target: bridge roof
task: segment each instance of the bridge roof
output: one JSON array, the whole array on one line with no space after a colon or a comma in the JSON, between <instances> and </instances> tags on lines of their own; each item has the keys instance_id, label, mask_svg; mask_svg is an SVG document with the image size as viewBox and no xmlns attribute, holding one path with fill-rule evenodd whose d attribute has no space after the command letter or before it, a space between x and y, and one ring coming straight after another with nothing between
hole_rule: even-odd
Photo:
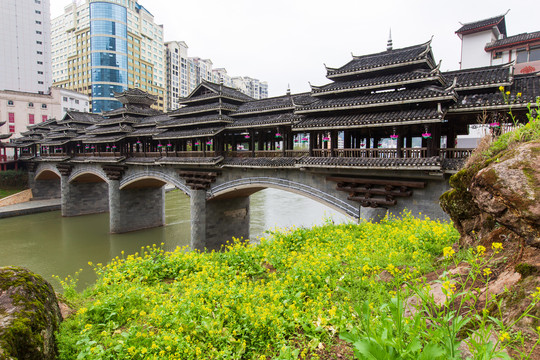
<instances>
[{"instance_id":1,"label":"bridge roof","mask_svg":"<svg viewBox=\"0 0 540 360\"><path fill-rule=\"evenodd\" d=\"M127 133L127 137L151 136L157 135L166 130L162 129L159 129L155 127L139 127L141 128L137 128L133 131L128 134Z\"/></svg>"},{"instance_id":2,"label":"bridge roof","mask_svg":"<svg viewBox=\"0 0 540 360\"><path fill-rule=\"evenodd\" d=\"M203 101L207 101L210 99L217 99L222 98L239 101L239 102L252 101L253 98L245 94L234 88L228 87L222 84L218 84L210 82L203 80L197 87L189 96L185 98L181 98L179 101L180 104L186 104L199 102ZM203 91L207 89L207 92Z\"/></svg>"},{"instance_id":3,"label":"bridge roof","mask_svg":"<svg viewBox=\"0 0 540 360\"><path fill-rule=\"evenodd\" d=\"M208 114L210 115L205 115L189 117L173 118L169 118L169 120L165 120L156 125L159 128L163 128L184 127L197 125L222 123L223 124L228 123L232 123L234 120L230 117L226 115L212 114Z\"/></svg>"},{"instance_id":4,"label":"bridge roof","mask_svg":"<svg viewBox=\"0 0 540 360\"><path fill-rule=\"evenodd\" d=\"M80 141L86 144L110 143L118 142L118 141L122 140L127 137L126 136L125 134L117 134L108 136L84 135L73 139L76 141Z\"/></svg>"},{"instance_id":5,"label":"bridge roof","mask_svg":"<svg viewBox=\"0 0 540 360\"><path fill-rule=\"evenodd\" d=\"M449 112L459 112L480 111L492 109L508 109L510 106L515 109L522 108L526 108L529 103L535 103L536 99L540 93L540 72L536 73L515 75L514 80L511 86L504 89L510 92L509 105L501 91L481 92L477 92L465 94L460 94L457 102L449 107ZM516 95L521 92L521 97Z\"/></svg>"},{"instance_id":6,"label":"bridge roof","mask_svg":"<svg viewBox=\"0 0 540 360\"><path fill-rule=\"evenodd\" d=\"M177 130L168 130L159 134L152 137L157 140L181 139L190 138L212 137L224 130L224 127L217 127L213 128L201 128L197 129Z\"/></svg>"},{"instance_id":7,"label":"bridge roof","mask_svg":"<svg viewBox=\"0 0 540 360\"><path fill-rule=\"evenodd\" d=\"M95 124L99 127L111 125L116 124L129 124L131 125L140 122L140 118L139 117L135 117L125 114L121 116L109 118L105 118L97 123Z\"/></svg>"},{"instance_id":8,"label":"bridge roof","mask_svg":"<svg viewBox=\"0 0 540 360\"><path fill-rule=\"evenodd\" d=\"M124 104L124 107L120 107L120 108L103 113L103 116L108 117L112 117L124 114L144 116L150 116L162 114L162 112L158 110L148 107L144 107L138 106L134 104Z\"/></svg>"},{"instance_id":9,"label":"bridge roof","mask_svg":"<svg viewBox=\"0 0 540 360\"><path fill-rule=\"evenodd\" d=\"M457 91L475 90L489 88L498 88L500 86L509 86L512 82L512 68L511 64L506 64L502 65L492 66L444 72L444 76L451 82L454 78L457 80L456 87Z\"/></svg>"},{"instance_id":10,"label":"bridge roof","mask_svg":"<svg viewBox=\"0 0 540 360\"><path fill-rule=\"evenodd\" d=\"M286 113L270 114L255 116L236 118L234 122L226 126L227 129L240 129L262 127L267 127L271 126L274 127L280 125L292 125L294 121L298 120L301 116L294 115L291 111Z\"/></svg>"},{"instance_id":11,"label":"bridge roof","mask_svg":"<svg viewBox=\"0 0 540 360\"><path fill-rule=\"evenodd\" d=\"M401 73L388 74L367 78L358 79L346 81L338 81L322 86L312 86L312 96L324 96L330 94L338 94L359 91L364 91L387 88L396 87L423 82L424 83L432 83L444 86L447 84L444 78L440 73L438 68L432 70L424 69L418 69Z\"/></svg>"},{"instance_id":12,"label":"bridge roof","mask_svg":"<svg viewBox=\"0 0 540 360\"><path fill-rule=\"evenodd\" d=\"M171 118L166 114L162 114L158 115L141 118L138 123L135 123L131 125L134 127L146 127L155 126L159 124L164 121L170 120Z\"/></svg>"},{"instance_id":13,"label":"bridge roof","mask_svg":"<svg viewBox=\"0 0 540 360\"><path fill-rule=\"evenodd\" d=\"M59 124L70 123L75 123L86 124L90 125L98 122L103 120L103 116L99 114L90 113L75 111L67 111L63 119L57 122Z\"/></svg>"},{"instance_id":14,"label":"bridge roof","mask_svg":"<svg viewBox=\"0 0 540 360\"><path fill-rule=\"evenodd\" d=\"M345 115L310 117L303 117L300 121L293 125L293 130L326 130L337 129L360 128L369 128L374 127L404 125L438 123L443 122L445 111L439 112L436 106L432 108L426 108L406 110L401 110L381 112L375 112Z\"/></svg>"},{"instance_id":15,"label":"bridge roof","mask_svg":"<svg viewBox=\"0 0 540 360\"><path fill-rule=\"evenodd\" d=\"M239 107L236 105L224 102L221 103L215 102L209 104L188 106L181 108L168 113L169 116L174 117L204 113L209 112L218 112L221 110L230 111L234 111Z\"/></svg>"},{"instance_id":16,"label":"bridge roof","mask_svg":"<svg viewBox=\"0 0 540 360\"><path fill-rule=\"evenodd\" d=\"M97 127L91 130L86 131L86 134L91 135L111 134L118 133L129 133L133 131L132 127L128 125L123 125L117 124L119 125Z\"/></svg>"},{"instance_id":17,"label":"bridge roof","mask_svg":"<svg viewBox=\"0 0 540 360\"><path fill-rule=\"evenodd\" d=\"M297 114L301 114L325 111L358 109L379 108L407 104L414 104L422 102L451 101L455 101L457 94L453 88L445 88L433 86L419 88L413 88L401 90L383 91L371 93L355 95L350 95L337 98L320 98L310 105L299 107L296 111Z\"/></svg>"},{"instance_id":18,"label":"bridge roof","mask_svg":"<svg viewBox=\"0 0 540 360\"><path fill-rule=\"evenodd\" d=\"M431 49L431 40L423 44L403 48L384 51L379 53L360 56L353 56L353 60L339 68L327 68L327 78L332 79L344 78L353 75L362 75L371 73L376 71L401 68L412 65L418 65L422 66L422 64L428 68L435 68L435 63Z\"/></svg>"}]
</instances>

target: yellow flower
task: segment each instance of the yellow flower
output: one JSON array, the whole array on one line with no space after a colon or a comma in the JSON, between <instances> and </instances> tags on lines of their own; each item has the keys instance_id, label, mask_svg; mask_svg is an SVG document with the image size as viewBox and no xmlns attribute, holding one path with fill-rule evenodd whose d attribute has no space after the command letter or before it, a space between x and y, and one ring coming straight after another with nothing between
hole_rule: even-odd
<instances>
[{"instance_id":1,"label":"yellow flower","mask_svg":"<svg viewBox=\"0 0 540 360\"><path fill-rule=\"evenodd\" d=\"M510 95L510 91L508 91L507 90L506 95Z\"/></svg>"},{"instance_id":2,"label":"yellow flower","mask_svg":"<svg viewBox=\"0 0 540 360\"><path fill-rule=\"evenodd\" d=\"M445 247L443 250L443 256L446 258L451 258L455 253L455 252L452 247Z\"/></svg>"},{"instance_id":3,"label":"yellow flower","mask_svg":"<svg viewBox=\"0 0 540 360\"><path fill-rule=\"evenodd\" d=\"M510 336L509 336L508 332L504 332L500 335L499 340L502 342L506 342L504 341L510 340Z\"/></svg>"},{"instance_id":4,"label":"yellow flower","mask_svg":"<svg viewBox=\"0 0 540 360\"><path fill-rule=\"evenodd\" d=\"M502 93L504 90L504 86L500 86L499 89Z\"/></svg>"},{"instance_id":5,"label":"yellow flower","mask_svg":"<svg viewBox=\"0 0 540 360\"><path fill-rule=\"evenodd\" d=\"M483 273L485 276L489 276L492 272L490 268L485 268L484 270L483 268Z\"/></svg>"},{"instance_id":6,"label":"yellow flower","mask_svg":"<svg viewBox=\"0 0 540 360\"><path fill-rule=\"evenodd\" d=\"M517 97L521 97L522 95L521 91L520 93L519 91L517 94Z\"/></svg>"},{"instance_id":7,"label":"yellow flower","mask_svg":"<svg viewBox=\"0 0 540 360\"><path fill-rule=\"evenodd\" d=\"M148 352L146 351L148 351L146 347L144 347L141 349L141 353L144 354Z\"/></svg>"},{"instance_id":8,"label":"yellow flower","mask_svg":"<svg viewBox=\"0 0 540 360\"><path fill-rule=\"evenodd\" d=\"M492 246L491 246L495 253L501 252L499 251L503 249L502 243L496 242L492 243Z\"/></svg>"},{"instance_id":9,"label":"yellow flower","mask_svg":"<svg viewBox=\"0 0 540 360\"><path fill-rule=\"evenodd\" d=\"M479 256L485 255L484 254L486 250L485 246L479 245L477 247L477 252Z\"/></svg>"}]
</instances>

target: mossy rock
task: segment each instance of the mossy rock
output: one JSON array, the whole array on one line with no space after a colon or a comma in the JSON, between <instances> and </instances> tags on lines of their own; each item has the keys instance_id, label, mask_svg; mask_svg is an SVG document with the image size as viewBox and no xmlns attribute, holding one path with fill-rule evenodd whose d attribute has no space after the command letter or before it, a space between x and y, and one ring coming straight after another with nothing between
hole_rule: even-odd
<instances>
[{"instance_id":1,"label":"mossy rock","mask_svg":"<svg viewBox=\"0 0 540 360\"><path fill-rule=\"evenodd\" d=\"M522 277L523 278L525 278L529 276L537 273L537 269L535 266L525 263L521 263L515 266L515 271L519 273Z\"/></svg>"},{"instance_id":2,"label":"mossy rock","mask_svg":"<svg viewBox=\"0 0 540 360\"><path fill-rule=\"evenodd\" d=\"M40 276L20 267L2 267L0 271L0 360L49 360L56 359L57 353L55 338L55 333L58 329L62 318L55 293L51 285Z\"/></svg>"}]
</instances>

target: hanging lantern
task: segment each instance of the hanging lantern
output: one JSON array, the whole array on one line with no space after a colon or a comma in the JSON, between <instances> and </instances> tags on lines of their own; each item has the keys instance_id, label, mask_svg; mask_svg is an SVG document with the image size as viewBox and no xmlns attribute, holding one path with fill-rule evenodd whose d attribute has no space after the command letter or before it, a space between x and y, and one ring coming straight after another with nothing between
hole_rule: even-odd
<instances>
[{"instance_id":1,"label":"hanging lantern","mask_svg":"<svg viewBox=\"0 0 540 360\"><path fill-rule=\"evenodd\" d=\"M170 143L168 143L167 146L167 148L172 148L172 144Z\"/></svg>"},{"instance_id":2,"label":"hanging lantern","mask_svg":"<svg viewBox=\"0 0 540 360\"><path fill-rule=\"evenodd\" d=\"M108 146L107 144L106 149L109 150L110 148L109 144Z\"/></svg>"},{"instance_id":3,"label":"hanging lantern","mask_svg":"<svg viewBox=\"0 0 540 360\"><path fill-rule=\"evenodd\" d=\"M212 141L211 140L207 141L206 145L207 144L208 145L212 145Z\"/></svg>"},{"instance_id":4,"label":"hanging lantern","mask_svg":"<svg viewBox=\"0 0 540 360\"><path fill-rule=\"evenodd\" d=\"M246 139L250 139L250 135L248 134L247 134L243 137Z\"/></svg>"},{"instance_id":5,"label":"hanging lantern","mask_svg":"<svg viewBox=\"0 0 540 360\"><path fill-rule=\"evenodd\" d=\"M195 142L195 144L193 145L198 146L201 144L198 142L199 141Z\"/></svg>"},{"instance_id":6,"label":"hanging lantern","mask_svg":"<svg viewBox=\"0 0 540 360\"><path fill-rule=\"evenodd\" d=\"M157 146L158 149L161 150L163 146L163 145L159 143Z\"/></svg>"},{"instance_id":7,"label":"hanging lantern","mask_svg":"<svg viewBox=\"0 0 540 360\"><path fill-rule=\"evenodd\" d=\"M431 137L431 133L427 132L423 133L422 134L422 138L426 139L430 139Z\"/></svg>"},{"instance_id":8,"label":"hanging lantern","mask_svg":"<svg viewBox=\"0 0 540 360\"><path fill-rule=\"evenodd\" d=\"M294 142L297 143L300 141L297 139L295 139Z\"/></svg>"},{"instance_id":9,"label":"hanging lantern","mask_svg":"<svg viewBox=\"0 0 540 360\"><path fill-rule=\"evenodd\" d=\"M95 146L93 144L91 147L91 150L94 150L95 148Z\"/></svg>"},{"instance_id":10,"label":"hanging lantern","mask_svg":"<svg viewBox=\"0 0 540 360\"><path fill-rule=\"evenodd\" d=\"M139 140L137 140L136 144L139 145L141 144L141 141Z\"/></svg>"},{"instance_id":11,"label":"hanging lantern","mask_svg":"<svg viewBox=\"0 0 540 360\"><path fill-rule=\"evenodd\" d=\"M85 150L88 150L90 148L89 145L86 145L85 148Z\"/></svg>"},{"instance_id":12,"label":"hanging lantern","mask_svg":"<svg viewBox=\"0 0 540 360\"><path fill-rule=\"evenodd\" d=\"M378 144L378 147L382 147L383 145L382 141L381 143L380 141Z\"/></svg>"},{"instance_id":13,"label":"hanging lantern","mask_svg":"<svg viewBox=\"0 0 540 360\"><path fill-rule=\"evenodd\" d=\"M278 138L282 137L282 136L279 132L275 134L275 137Z\"/></svg>"},{"instance_id":14,"label":"hanging lantern","mask_svg":"<svg viewBox=\"0 0 540 360\"><path fill-rule=\"evenodd\" d=\"M363 147L367 144L364 143L361 143L360 146Z\"/></svg>"},{"instance_id":15,"label":"hanging lantern","mask_svg":"<svg viewBox=\"0 0 540 360\"><path fill-rule=\"evenodd\" d=\"M327 142L331 139L328 137L323 137L322 141L325 142Z\"/></svg>"},{"instance_id":16,"label":"hanging lantern","mask_svg":"<svg viewBox=\"0 0 540 360\"><path fill-rule=\"evenodd\" d=\"M112 149L114 152L117 148L117 146L115 145L114 146L113 144Z\"/></svg>"},{"instance_id":17,"label":"hanging lantern","mask_svg":"<svg viewBox=\"0 0 540 360\"><path fill-rule=\"evenodd\" d=\"M305 138L305 137L300 140L303 142L307 142L308 140L308 138Z\"/></svg>"},{"instance_id":18,"label":"hanging lantern","mask_svg":"<svg viewBox=\"0 0 540 360\"><path fill-rule=\"evenodd\" d=\"M390 138L393 140L397 140L399 137L400 136L396 134L392 134L391 136L390 134Z\"/></svg>"},{"instance_id":19,"label":"hanging lantern","mask_svg":"<svg viewBox=\"0 0 540 360\"><path fill-rule=\"evenodd\" d=\"M494 129L499 129L500 127L500 123L498 122L492 122L494 123L490 123L490 127Z\"/></svg>"},{"instance_id":20,"label":"hanging lantern","mask_svg":"<svg viewBox=\"0 0 540 360\"><path fill-rule=\"evenodd\" d=\"M80 147L82 145L79 143L75 146Z\"/></svg>"}]
</instances>

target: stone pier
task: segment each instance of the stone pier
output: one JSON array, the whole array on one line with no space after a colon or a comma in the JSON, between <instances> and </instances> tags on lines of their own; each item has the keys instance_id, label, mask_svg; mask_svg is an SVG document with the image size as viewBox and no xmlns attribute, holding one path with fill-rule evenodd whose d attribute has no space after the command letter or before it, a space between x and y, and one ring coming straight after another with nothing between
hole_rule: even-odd
<instances>
[{"instance_id":1,"label":"stone pier","mask_svg":"<svg viewBox=\"0 0 540 360\"><path fill-rule=\"evenodd\" d=\"M68 217L99 213L103 213L109 211L109 204L108 185L104 180L97 176L91 174L87 174L69 182L68 176L62 176L61 184L62 190L62 216Z\"/></svg>"},{"instance_id":2,"label":"stone pier","mask_svg":"<svg viewBox=\"0 0 540 360\"><path fill-rule=\"evenodd\" d=\"M192 249L203 250L218 250L234 237L248 239L249 237L250 203L249 196L231 198L206 200L206 190L193 190L191 194L191 245Z\"/></svg>"},{"instance_id":3,"label":"stone pier","mask_svg":"<svg viewBox=\"0 0 540 360\"><path fill-rule=\"evenodd\" d=\"M155 187L131 187L120 189L120 180L110 180L109 185L110 229L111 233L122 233L165 225L165 192L163 186Z\"/></svg>"}]
</instances>

